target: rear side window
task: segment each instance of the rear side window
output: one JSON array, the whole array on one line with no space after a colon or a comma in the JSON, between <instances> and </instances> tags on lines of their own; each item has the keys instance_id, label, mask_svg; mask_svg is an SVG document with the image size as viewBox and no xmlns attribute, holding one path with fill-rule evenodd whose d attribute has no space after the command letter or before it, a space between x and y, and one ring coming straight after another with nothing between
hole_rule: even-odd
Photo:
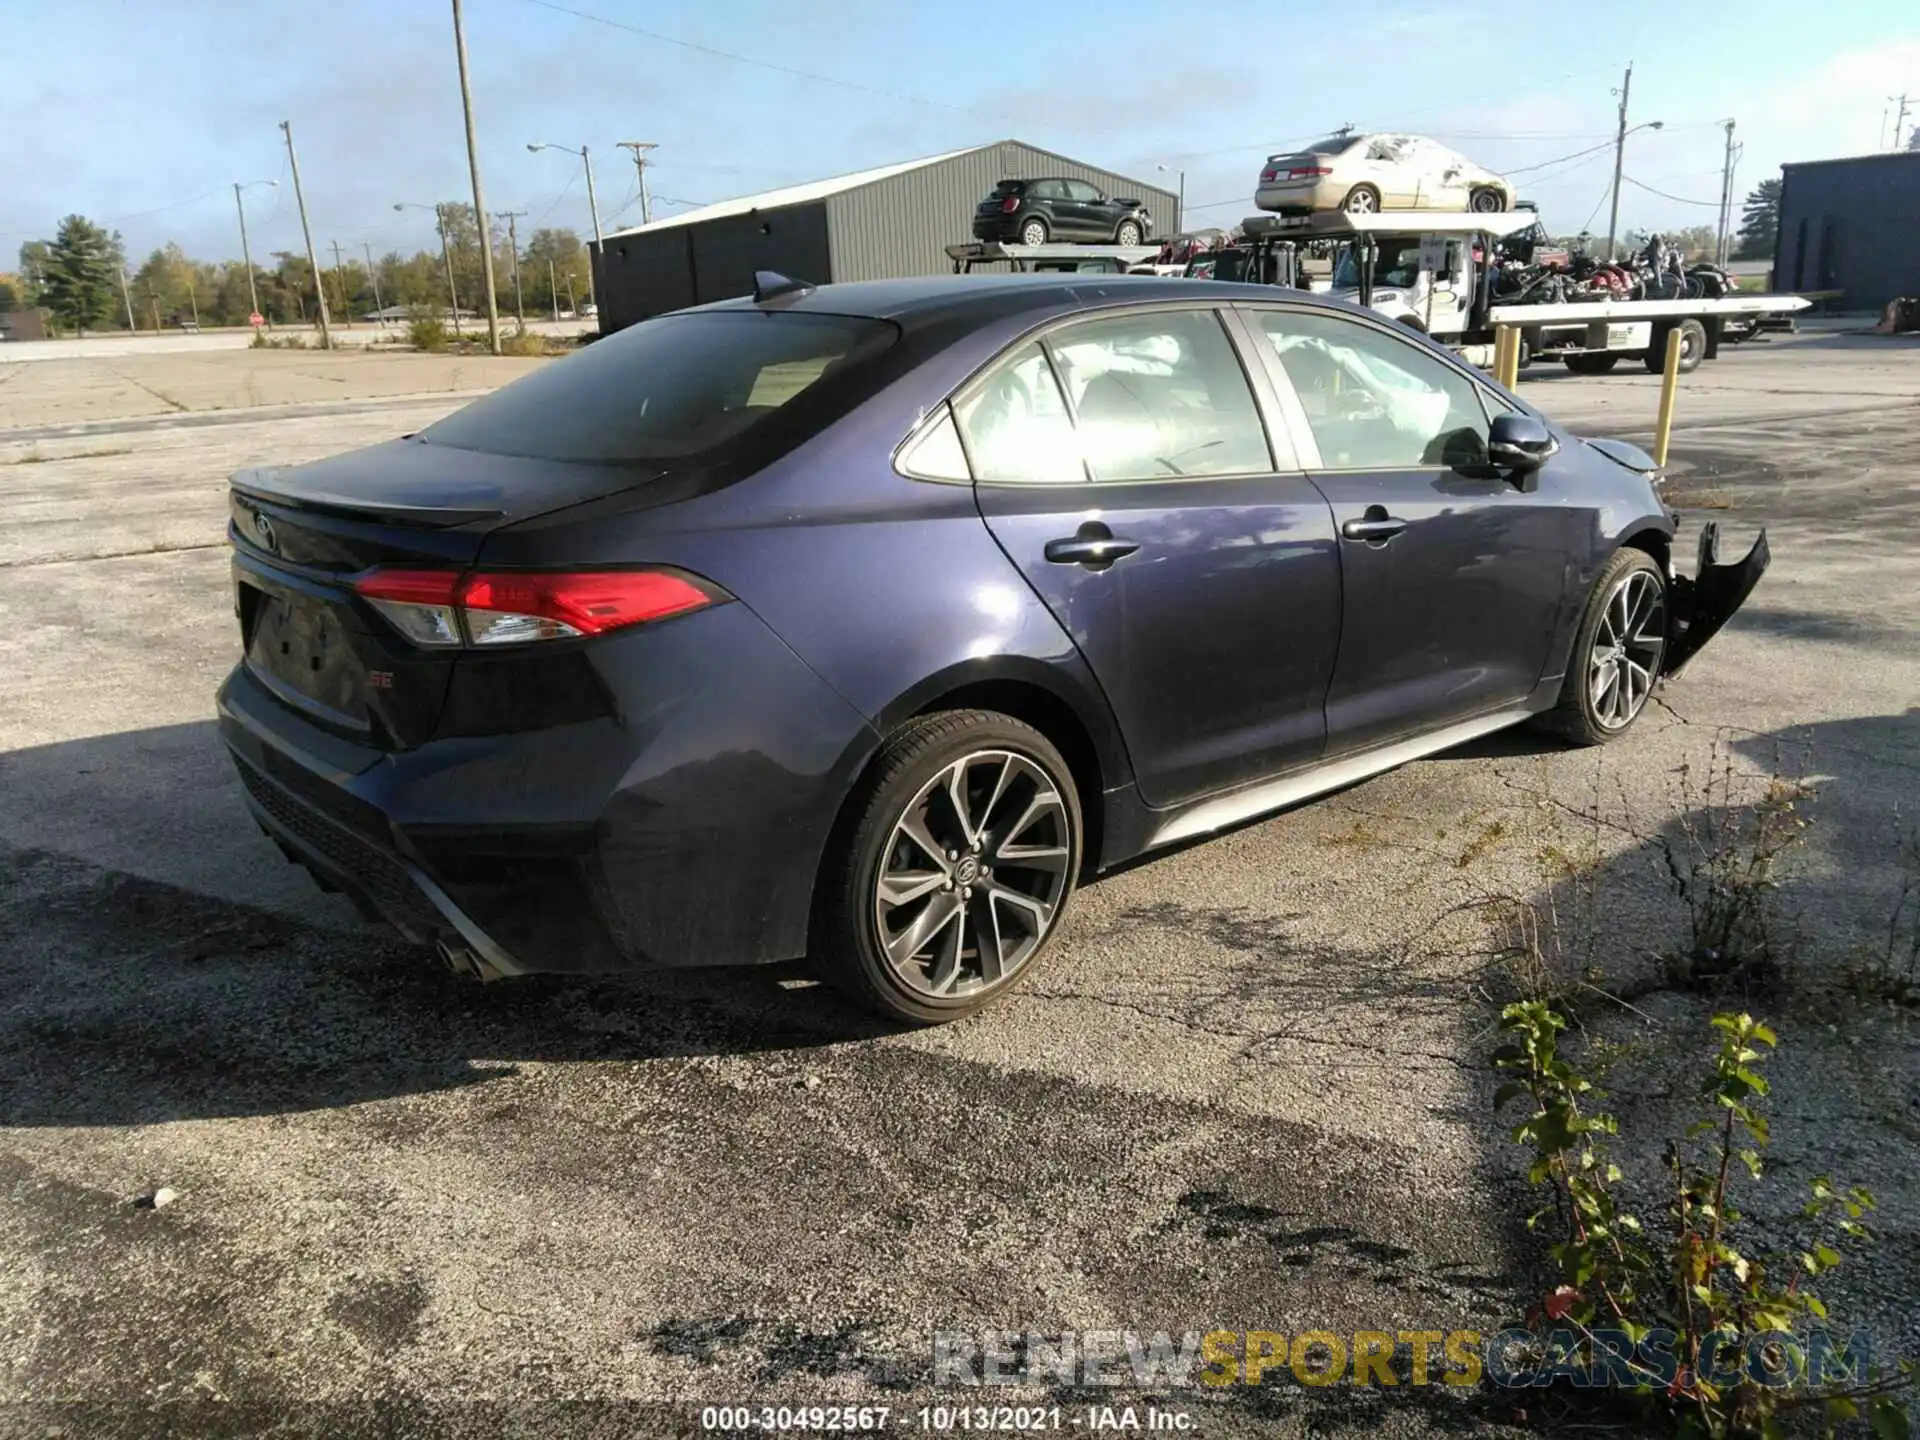
<instances>
[{"instance_id":1,"label":"rear side window","mask_svg":"<svg viewBox=\"0 0 1920 1440\"><path fill-rule=\"evenodd\" d=\"M954 407L974 478L991 483L1078 483L1087 479L1069 414L1047 357L1037 344L1030 344L1012 354L968 397Z\"/></svg>"},{"instance_id":2,"label":"rear side window","mask_svg":"<svg viewBox=\"0 0 1920 1440\"><path fill-rule=\"evenodd\" d=\"M810 413L822 421L837 411L829 392L848 389L858 368L894 343L894 326L867 318L787 312L739 311L666 316L626 329L471 404L420 433L428 443L486 452L581 463L700 461L747 442L777 417L804 425Z\"/></svg>"}]
</instances>

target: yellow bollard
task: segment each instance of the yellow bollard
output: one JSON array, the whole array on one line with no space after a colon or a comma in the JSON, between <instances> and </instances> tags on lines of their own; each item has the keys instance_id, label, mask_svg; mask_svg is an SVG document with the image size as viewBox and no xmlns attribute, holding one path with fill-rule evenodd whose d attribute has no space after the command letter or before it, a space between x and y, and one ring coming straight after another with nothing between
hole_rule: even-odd
<instances>
[{"instance_id":1,"label":"yellow bollard","mask_svg":"<svg viewBox=\"0 0 1920 1440\"><path fill-rule=\"evenodd\" d=\"M1505 387L1511 390L1517 387L1520 355L1522 344L1522 334L1518 328L1509 328L1506 368L1502 382Z\"/></svg>"},{"instance_id":2,"label":"yellow bollard","mask_svg":"<svg viewBox=\"0 0 1920 1440\"><path fill-rule=\"evenodd\" d=\"M1517 332L1509 326L1496 327L1496 334L1492 369L1495 382L1504 386L1508 384L1507 378L1509 354L1514 348Z\"/></svg>"},{"instance_id":3,"label":"yellow bollard","mask_svg":"<svg viewBox=\"0 0 1920 1440\"><path fill-rule=\"evenodd\" d=\"M1667 462L1669 444L1678 383L1683 341L1681 326L1675 325L1668 329L1662 375L1662 386L1656 425L1653 455L1656 465L1664 468Z\"/></svg>"}]
</instances>

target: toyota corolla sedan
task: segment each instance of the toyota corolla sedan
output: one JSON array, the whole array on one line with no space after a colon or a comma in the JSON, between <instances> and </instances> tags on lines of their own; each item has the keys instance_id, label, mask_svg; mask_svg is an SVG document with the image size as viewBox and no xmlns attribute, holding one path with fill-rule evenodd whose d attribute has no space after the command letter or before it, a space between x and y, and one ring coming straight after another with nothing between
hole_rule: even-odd
<instances>
[{"instance_id":1,"label":"toyota corolla sedan","mask_svg":"<svg viewBox=\"0 0 1920 1440\"><path fill-rule=\"evenodd\" d=\"M1721 565L1710 529L1693 578L1670 564L1675 527L1637 450L1575 439L1450 355L1367 312L1289 290L1094 276L947 277L811 288L763 274L755 295L634 325L405 437L313 464L234 477L229 538L244 656L219 692L220 726L256 821L287 855L471 976L729 965L799 959L883 1014L911 1024L955 1020L1002 994L1038 963L1080 880L1141 853L1230 827L1503 727L1537 720L1577 743L1613 742L1746 597L1768 562L1763 536L1743 561Z\"/></svg>"}]
</instances>

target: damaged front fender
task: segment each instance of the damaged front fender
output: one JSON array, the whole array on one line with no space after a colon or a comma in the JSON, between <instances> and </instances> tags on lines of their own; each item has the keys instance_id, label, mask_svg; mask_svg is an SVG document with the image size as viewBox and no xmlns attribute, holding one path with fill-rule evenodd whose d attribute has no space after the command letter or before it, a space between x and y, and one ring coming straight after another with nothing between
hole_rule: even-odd
<instances>
[{"instance_id":1,"label":"damaged front fender","mask_svg":"<svg viewBox=\"0 0 1920 1440\"><path fill-rule=\"evenodd\" d=\"M1675 675L1713 638L1750 595L1770 564L1770 551L1764 529L1744 558L1732 564L1722 564L1719 555L1719 531L1717 522L1709 521L1702 525L1695 576L1672 575L1669 583L1668 634L1662 675Z\"/></svg>"}]
</instances>

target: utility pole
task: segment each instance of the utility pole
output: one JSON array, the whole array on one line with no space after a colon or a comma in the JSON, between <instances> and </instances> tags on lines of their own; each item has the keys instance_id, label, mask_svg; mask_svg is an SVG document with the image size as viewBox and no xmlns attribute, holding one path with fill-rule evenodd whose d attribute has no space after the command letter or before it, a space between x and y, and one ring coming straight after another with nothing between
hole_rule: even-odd
<instances>
[{"instance_id":1,"label":"utility pole","mask_svg":"<svg viewBox=\"0 0 1920 1440\"><path fill-rule=\"evenodd\" d=\"M558 323L560 316L558 301L558 291L553 260L549 259L548 263L553 322Z\"/></svg>"},{"instance_id":2,"label":"utility pole","mask_svg":"<svg viewBox=\"0 0 1920 1440\"><path fill-rule=\"evenodd\" d=\"M505 219L509 226L510 246L512 253L512 275L517 323L524 328L524 315L520 268L520 254L517 241L517 219L530 212L500 212L499 218Z\"/></svg>"},{"instance_id":3,"label":"utility pole","mask_svg":"<svg viewBox=\"0 0 1920 1440\"><path fill-rule=\"evenodd\" d=\"M484 283L490 351L497 356L501 353L497 303L489 218L485 206L481 172L478 157L476 131L462 12L462 0L452 0L452 14L474 205Z\"/></svg>"},{"instance_id":4,"label":"utility pole","mask_svg":"<svg viewBox=\"0 0 1920 1440\"><path fill-rule=\"evenodd\" d=\"M243 189L248 188L240 182L234 182L233 187L240 227L244 262L249 285L250 309L253 314L260 313L255 272L251 260L242 196ZM252 184L265 184L277 187L277 181L248 182Z\"/></svg>"},{"instance_id":5,"label":"utility pole","mask_svg":"<svg viewBox=\"0 0 1920 1440\"><path fill-rule=\"evenodd\" d=\"M385 309L379 288L377 271L371 252L370 243L363 240L363 251L367 260L368 272L374 293L376 315ZM385 325L384 316L375 323Z\"/></svg>"},{"instance_id":6,"label":"utility pole","mask_svg":"<svg viewBox=\"0 0 1920 1440\"><path fill-rule=\"evenodd\" d=\"M1734 166L1736 157L1736 147L1734 141L1735 121L1730 118L1724 122L1726 137L1715 255L1716 263L1723 265L1727 263Z\"/></svg>"},{"instance_id":7,"label":"utility pole","mask_svg":"<svg viewBox=\"0 0 1920 1440\"><path fill-rule=\"evenodd\" d=\"M321 343L322 349L331 349L330 328L324 287L311 234L289 121L282 121L279 126L285 135L292 179L301 220L306 249L315 282Z\"/></svg>"},{"instance_id":8,"label":"utility pole","mask_svg":"<svg viewBox=\"0 0 1920 1440\"><path fill-rule=\"evenodd\" d=\"M648 161L647 153L658 146L655 142L622 141L618 143L621 148L629 149L632 153L638 174L639 195L643 225L651 223L650 198L647 185L646 168Z\"/></svg>"},{"instance_id":9,"label":"utility pole","mask_svg":"<svg viewBox=\"0 0 1920 1440\"><path fill-rule=\"evenodd\" d=\"M120 269L120 281L126 310L129 333L136 332L136 326L124 264Z\"/></svg>"},{"instance_id":10,"label":"utility pole","mask_svg":"<svg viewBox=\"0 0 1920 1440\"><path fill-rule=\"evenodd\" d=\"M189 279L187 283L193 324L196 331L199 327L199 318L197 308L197 297L193 283Z\"/></svg>"},{"instance_id":11,"label":"utility pole","mask_svg":"<svg viewBox=\"0 0 1920 1440\"><path fill-rule=\"evenodd\" d=\"M1898 151L1901 147L1901 135L1910 106L1910 98L1906 93L1900 95L1887 97L1889 103L1897 106L1893 129L1892 149Z\"/></svg>"},{"instance_id":12,"label":"utility pole","mask_svg":"<svg viewBox=\"0 0 1920 1440\"><path fill-rule=\"evenodd\" d=\"M1630 61L1626 68L1620 93L1616 142L1616 158L1612 186L1609 227L1607 245L1607 259L1610 264L1616 260L1616 240L1624 155L1624 143L1627 133L1627 122L1632 70Z\"/></svg>"},{"instance_id":13,"label":"utility pole","mask_svg":"<svg viewBox=\"0 0 1920 1440\"><path fill-rule=\"evenodd\" d=\"M344 286L344 274L341 256L341 247L339 241L335 240L330 243L335 259L335 275L344 322L348 328L352 328L351 312L352 306L348 303L348 299Z\"/></svg>"},{"instance_id":14,"label":"utility pole","mask_svg":"<svg viewBox=\"0 0 1920 1440\"><path fill-rule=\"evenodd\" d=\"M150 311L153 322L153 328L156 334L160 333L161 325L157 301L157 295L150 285L149 292Z\"/></svg>"},{"instance_id":15,"label":"utility pole","mask_svg":"<svg viewBox=\"0 0 1920 1440\"><path fill-rule=\"evenodd\" d=\"M435 204L436 222L443 248L443 261L448 281L451 309L451 319L456 336L460 334L459 310L454 270L451 258L449 237L443 205Z\"/></svg>"},{"instance_id":16,"label":"utility pole","mask_svg":"<svg viewBox=\"0 0 1920 1440\"><path fill-rule=\"evenodd\" d=\"M586 177L589 203L594 231L596 252L601 248L603 241L592 170L587 146L583 145L581 151ZM597 305L597 300L594 276L593 255L589 256L589 299ZM570 279L569 281L570 308L573 308Z\"/></svg>"}]
</instances>

